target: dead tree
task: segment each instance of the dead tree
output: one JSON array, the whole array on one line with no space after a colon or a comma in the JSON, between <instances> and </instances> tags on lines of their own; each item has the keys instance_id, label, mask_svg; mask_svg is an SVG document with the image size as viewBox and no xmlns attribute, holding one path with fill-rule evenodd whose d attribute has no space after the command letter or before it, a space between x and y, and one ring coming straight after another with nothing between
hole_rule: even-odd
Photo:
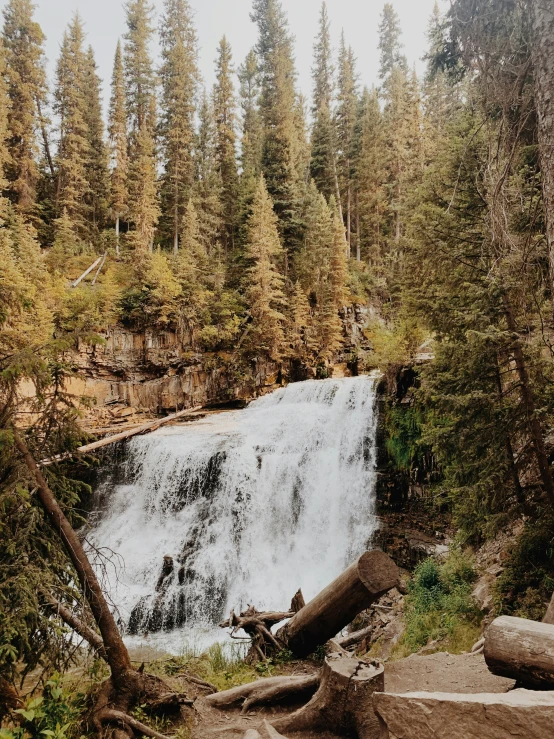
<instances>
[{"instance_id":1,"label":"dead tree","mask_svg":"<svg viewBox=\"0 0 554 739\"><path fill-rule=\"evenodd\" d=\"M366 609L382 595L397 585L399 580L399 570L388 555L378 549L365 553L313 599L308 603L283 627L276 633L276 638L298 657L306 657L318 647L334 637L351 622L362 611Z\"/></svg>"},{"instance_id":2,"label":"dead tree","mask_svg":"<svg viewBox=\"0 0 554 739\"><path fill-rule=\"evenodd\" d=\"M290 715L272 722L273 727L279 732L329 732L357 737L357 739L379 739L379 722L372 708L372 693L384 691L384 666L376 662L367 662L340 654L331 654L325 661L318 691L306 705Z\"/></svg>"},{"instance_id":3,"label":"dead tree","mask_svg":"<svg viewBox=\"0 0 554 739\"><path fill-rule=\"evenodd\" d=\"M53 529L60 537L76 572L80 585L100 634L103 646L103 653L112 675L102 686L92 713L92 720L99 737L103 734L105 725L116 725L115 733L116 739L133 735L134 730L156 739L164 739L163 735L138 721L129 715L129 711L139 702L153 705L157 709L179 710L181 705L191 703L183 696L177 695L160 679L137 670L133 666L112 613L104 596L99 582L79 538L62 510L28 448L18 432L14 430L14 441L36 483L38 499ZM71 619L69 610L65 613L58 609L61 616L68 616L67 622L76 628L77 623ZM80 635L87 639L86 630L80 630ZM94 647L99 647L98 641L93 639Z\"/></svg>"}]
</instances>

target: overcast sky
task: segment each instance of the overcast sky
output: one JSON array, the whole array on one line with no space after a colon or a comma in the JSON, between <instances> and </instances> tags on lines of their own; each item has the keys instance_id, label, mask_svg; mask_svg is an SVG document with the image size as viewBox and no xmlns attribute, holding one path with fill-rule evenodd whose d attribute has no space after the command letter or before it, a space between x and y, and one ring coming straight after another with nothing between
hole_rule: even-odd
<instances>
[{"instance_id":1,"label":"overcast sky","mask_svg":"<svg viewBox=\"0 0 554 739\"><path fill-rule=\"evenodd\" d=\"M106 96L108 90L114 53L118 37L125 32L125 17L122 0L36 0L36 17L47 37L46 48L49 75L51 79L64 28L76 9L84 21L88 44L93 45ZM256 40L256 29L250 20L251 0L189 0L194 10L200 46L200 68L206 83L211 86L214 80L214 61L219 40L224 33L230 41L236 67L242 61ZM337 47L342 28L357 57L361 82L369 86L377 81L379 57L377 28L384 0L326 0L332 27L333 44ZM309 94L311 86L312 49L322 0L282 0L282 4L289 17L290 28L296 39L296 60L300 86L304 93ZM406 54L410 63L415 64L420 74L423 69L422 57L426 48L426 30L435 0L392 0L400 17ZM158 22L164 0L154 0ZM439 5L444 9L444 0L439 0ZM6 0L0 0L1 8Z\"/></svg>"}]
</instances>

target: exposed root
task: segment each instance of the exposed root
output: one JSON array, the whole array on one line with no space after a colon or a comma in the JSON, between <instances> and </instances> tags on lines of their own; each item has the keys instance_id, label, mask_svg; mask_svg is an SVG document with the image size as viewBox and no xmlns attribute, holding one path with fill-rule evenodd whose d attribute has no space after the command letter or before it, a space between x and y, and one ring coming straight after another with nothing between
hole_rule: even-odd
<instances>
[{"instance_id":1,"label":"exposed root","mask_svg":"<svg viewBox=\"0 0 554 739\"><path fill-rule=\"evenodd\" d=\"M177 673L174 677L183 677L188 681L202 688L207 690L211 693L218 693L218 688L214 685L197 677L186 672L181 673Z\"/></svg>"},{"instance_id":2,"label":"exposed root","mask_svg":"<svg viewBox=\"0 0 554 739\"><path fill-rule=\"evenodd\" d=\"M315 674L306 676L290 676L270 678L257 681L208 696L203 700L206 705L221 709L227 709L242 703L243 712L256 705L276 703L294 695L308 695L315 692L319 684L319 676Z\"/></svg>"},{"instance_id":3,"label":"exposed root","mask_svg":"<svg viewBox=\"0 0 554 739\"><path fill-rule=\"evenodd\" d=\"M158 732L142 723L126 713L112 709L104 709L99 718L101 723L120 723L142 733L143 735L157 739L169 739L169 737Z\"/></svg>"}]
</instances>

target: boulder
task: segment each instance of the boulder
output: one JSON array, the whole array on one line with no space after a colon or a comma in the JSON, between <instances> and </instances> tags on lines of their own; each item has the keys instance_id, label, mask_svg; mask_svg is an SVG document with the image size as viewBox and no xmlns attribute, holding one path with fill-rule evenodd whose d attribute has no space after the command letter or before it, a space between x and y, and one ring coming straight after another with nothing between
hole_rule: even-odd
<instances>
[{"instance_id":1,"label":"boulder","mask_svg":"<svg viewBox=\"0 0 554 739\"><path fill-rule=\"evenodd\" d=\"M373 697L373 705L381 726L381 739L485 739L544 739L551 736L554 723L554 691L539 692L520 689L503 694L463 694L414 692L401 694L375 693Z\"/></svg>"}]
</instances>

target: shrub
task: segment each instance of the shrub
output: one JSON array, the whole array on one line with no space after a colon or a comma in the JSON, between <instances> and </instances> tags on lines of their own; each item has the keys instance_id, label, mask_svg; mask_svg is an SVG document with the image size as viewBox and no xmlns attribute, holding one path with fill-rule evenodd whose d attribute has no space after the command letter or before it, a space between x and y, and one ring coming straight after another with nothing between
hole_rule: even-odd
<instances>
[{"instance_id":1,"label":"shrub","mask_svg":"<svg viewBox=\"0 0 554 739\"><path fill-rule=\"evenodd\" d=\"M432 640L440 642L442 648L448 646L450 651L457 652L470 648L478 635L482 615L471 595L472 584L476 576L472 561L465 555L455 549L442 564L431 558L425 560L416 567L413 577L408 586L405 609L406 630L399 646L400 652L404 654L416 651Z\"/></svg>"}]
</instances>

